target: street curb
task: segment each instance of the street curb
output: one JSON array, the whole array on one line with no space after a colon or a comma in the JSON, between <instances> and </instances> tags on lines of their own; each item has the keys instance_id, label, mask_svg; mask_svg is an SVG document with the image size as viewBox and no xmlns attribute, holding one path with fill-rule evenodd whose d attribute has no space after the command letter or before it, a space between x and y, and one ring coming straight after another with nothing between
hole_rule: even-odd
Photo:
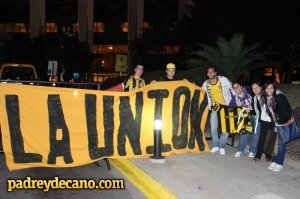
<instances>
[{"instance_id":1,"label":"street curb","mask_svg":"<svg viewBox=\"0 0 300 199\"><path fill-rule=\"evenodd\" d=\"M178 197L177 195L166 187L151 176L149 175L129 160L125 159L110 159L110 161L114 167L118 170L134 185L143 193L144 193L147 198L162 198L177 199Z\"/></svg>"}]
</instances>

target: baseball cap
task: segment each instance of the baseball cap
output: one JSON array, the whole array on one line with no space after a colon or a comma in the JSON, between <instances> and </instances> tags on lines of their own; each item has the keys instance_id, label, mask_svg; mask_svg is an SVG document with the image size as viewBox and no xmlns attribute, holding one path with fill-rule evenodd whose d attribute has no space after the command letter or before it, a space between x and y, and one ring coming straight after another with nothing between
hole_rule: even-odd
<instances>
[{"instance_id":1,"label":"baseball cap","mask_svg":"<svg viewBox=\"0 0 300 199\"><path fill-rule=\"evenodd\" d=\"M174 63L169 63L166 65L166 69L176 69L176 67Z\"/></svg>"}]
</instances>

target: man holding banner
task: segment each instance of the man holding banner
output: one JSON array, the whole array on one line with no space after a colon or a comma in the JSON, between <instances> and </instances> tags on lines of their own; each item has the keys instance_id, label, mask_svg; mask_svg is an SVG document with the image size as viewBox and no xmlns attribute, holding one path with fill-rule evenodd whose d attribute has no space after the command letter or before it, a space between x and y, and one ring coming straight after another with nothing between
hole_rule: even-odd
<instances>
[{"instance_id":1,"label":"man holding banner","mask_svg":"<svg viewBox=\"0 0 300 199\"><path fill-rule=\"evenodd\" d=\"M153 80L149 83L154 83L158 81L175 81L180 79L177 79L175 75L176 71L176 65L173 63L168 63L166 66L166 75L164 76L159 77L158 80Z\"/></svg>"},{"instance_id":2,"label":"man holding banner","mask_svg":"<svg viewBox=\"0 0 300 199\"><path fill-rule=\"evenodd\" d=\"M157 80L153 80L149 83L154 83L158 81L176 81L180 80L189 81L186 79L178 79L175 74L176 74L176 65L173 63L168 63L166 66L166 75L164 76L159 77Z\"/></svg>"},{"instance_id":3,"label":"man holding banner","mask_svg":"<svg viewBox=\"0 0 300 199\"><path fill-rule=\"evenodd\" d=\"M141 87L145 85L145 81L141 77L143 73L144 67L141 65L136 65L135 70L134 68L135 74L127 78L124 83L124 90L126 91L130 91Z\"/></svg>"},{"instance_id":4,"label":"man holding banner","mask_svg":"<svg viewBox=\"0 0 300 199\"><path fill-rule=\"evenodd\" d=\"M211 111L210 121L211 127L212 146L211 153L214 153L220 150L220 155L225 155L225 149L228 136L228 132L221 132L221 135L219 139L218 121L218 117L217 112L214 107L218 107L215 105L223 105L228 106L232 98L232 94L235 94L234 90L232 89L232 85L231 81L227 78L223 76L217 76L217 72L215 67L212 66L208 68L207 72L208 80L207 80L203 83L202 88L207 92L208 106Z\"/></svg>"}]
</instances>

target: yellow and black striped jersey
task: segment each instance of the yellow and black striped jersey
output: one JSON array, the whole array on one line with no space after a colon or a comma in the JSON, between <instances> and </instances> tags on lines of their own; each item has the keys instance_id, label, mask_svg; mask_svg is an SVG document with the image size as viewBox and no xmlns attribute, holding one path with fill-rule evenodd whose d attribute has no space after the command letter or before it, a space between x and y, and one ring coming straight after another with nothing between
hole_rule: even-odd
<instances>
[{"instance_id":1,"label":"yellow and black striped jersey","mask_svg":"<svg viewBox=\"0 0 300 199\"><path fill-rule=\"evenodd\" d=\"M124 90L126 91L130 91L141 87L141 85L145 85L145 83L144 79L140 78L141 79L137 79L133 76L131 76L127 78L124 82Z\"/></svg>"}]
</instances>

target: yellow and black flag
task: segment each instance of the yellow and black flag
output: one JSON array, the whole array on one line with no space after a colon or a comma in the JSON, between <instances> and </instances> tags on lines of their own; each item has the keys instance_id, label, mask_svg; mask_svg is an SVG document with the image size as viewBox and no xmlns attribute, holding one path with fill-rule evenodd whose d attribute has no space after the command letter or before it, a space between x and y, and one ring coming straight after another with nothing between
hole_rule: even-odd
<instances>
[{"instance_id":1,"label":"yellow and black flag","mask_svg":"<svg viewBox=\"0 0 300 199\"><path fill-rule=\"evenodd\" d=\"M253 131L253 126L257 125L255 123L256 118L255 117L255 116L250 115L249 111L248 111L249 109L245 107L244 106L240 112L238 119L236 132L239 133L243 133L241 132L246 131L252 133Z\"/></svg>"},{"instance_id":2,"label":"yellow and black flag","mask_svg":"<svg viewBox=\"0 0 300 199\"><path fill-rule=\"evenodd\" d=\"M220 132L224 133L228 132L229 133L239 133L235 130L237 129L238 119L240 113L242 109L242 107L234 107L234 108L219 104L217 104L215 103L213 107L214 110L217 111L218 118L219 130Z\"/></svg>"}]
</instances>

